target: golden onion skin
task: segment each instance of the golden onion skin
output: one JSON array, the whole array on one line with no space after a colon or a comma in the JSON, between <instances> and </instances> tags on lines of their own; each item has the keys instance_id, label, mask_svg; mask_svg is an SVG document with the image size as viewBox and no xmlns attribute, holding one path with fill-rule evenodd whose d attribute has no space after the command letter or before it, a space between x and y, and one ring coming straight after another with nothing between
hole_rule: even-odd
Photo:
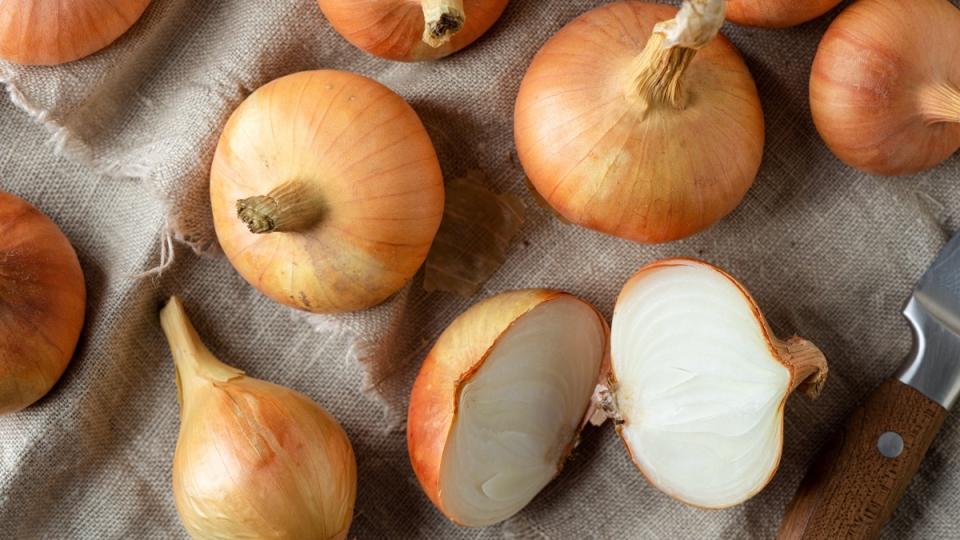
<instances>
[{"instance_id":1,"label":"golden onion skin","mask_svg":"<svg viewBox=\"0 0 960 540\"><path fill-rule=\"evenodd\" d=\"M150 0L6 0L0 3L0 58L17 64L34 65L55 65L77 60L97 52L111 44L133 26L150 4Z\"/></svg>"},{"instance_id":2,"label":"golden onion skin","mask_svg":"<svg viewBox=\"0 0 960 540\"><path fill-rule=\"evenodd\" d=\"M257 90L233 113L221 136L212 167L210 187L215 229L221 246L233 266L252 285L276 301L302 310L327 313L353 311L377 305L404 286L423 264L438 229L443 214L444 192L442 173L432 142L414 110L399 96L381 84L359 75L337 71L310 71L282 77ZM321 201L316 222L297 231L253 234L238 216L237 201L265 194L292 181L299 181L316 191Z\"/></svg>"},{"instance_id":3,"label":"golden onion skin","mask_svg":"<svg viewBox=\"0 0 960 540\"><path fill-rule=\"evenodd\" d=\"M0 414L16 412L35 402L49 392L67 367L77 344L84 321L86 293L83 274L75 251L60 229L47 217L27 202L9 193L0 192L0 272Z\"/></svg>"},{"instance_id":4,"label":"golden onion skin","mask_svg":"<svg viewBox=\"0 0 960 540\"><path fill-rule=\"evenodd\" d=\"M355 460L349 440L336 420L306 396L282 387L247 377L221 385L210 384L204 395L185 396L181 428L174 459L173 477L176 506L184 525L194 539L228 538L341 539L346 537L352 517L357 485Z\"/></svg>"},{"instance_id":5,"label":"golden onion skin","mask_svg":"<svg viewBox=\"0 0 960 540\"><path fill-rule=\"evenodd\" d=\"M756 87L746 66L735 48L720 34L695 55L682 80L688 97L684 109L658 106L649 109L630 91L635 61L644 49L656 23L675 17L677 8L640 2L616 2L593 10L575 19L548 41L535 58L522 82L515 110L515 138L522 165L535 189L567 220L598 231L639 242L666 242L695 234L720 220L739 204L757 175L763 152L764 122Z\"/></svg>"},{"instance_id":6,"label":"golden onion skin","mask_svg":"<svg viewBox=\"0 0 960 540\"><path fill-rule=\"evenodd\" d=\"M357 486L356 464L350 441L338 422L314 401L296 391L244 375L242 371L222 363L205 347L186 315L182 302L174 297L160 313L161 324L169 342L175 364L181 423L173 464L173 491L177 510L186 529L194 539L270 538L295 540L308 538L345 539L353 515Z\"/></svg>"}]
</instances>

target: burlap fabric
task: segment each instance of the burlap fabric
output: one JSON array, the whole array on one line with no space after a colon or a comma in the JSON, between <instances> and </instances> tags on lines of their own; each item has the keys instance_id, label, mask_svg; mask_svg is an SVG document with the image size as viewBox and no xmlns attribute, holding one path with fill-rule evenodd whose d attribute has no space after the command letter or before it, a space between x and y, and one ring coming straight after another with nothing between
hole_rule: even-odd
<instances>
[{"instance_id":1,"label":"burlap fabric","mask_svg":"<svg viewBox=\"0 0 960 540\"><path fill-rule=\"evenodd\" d=\"M897 179L870 177L843 166L822 145L807 112L806 83L815 47L830 17L788 31L724 28L746 57L761 93L768 129L765 165L741 208L719 225L693 239L662 246L641 246L563 224L532 203L512 146L511 111L522 74L535 51L554 31L601 0L515 0L492 32L466 51L438 63L410 65L380 61L355 50L330 29L313 1L155 0L142 21L113 47L89 59L58 68L0 67L13 103L0 102L0 187L32 201L60 224L78 249L89 289L88 321L75 360L47 399L21 413L0 419L0 538L185 538L171 498L170 467L178 426L173 369L157 319L157 307L169 294L180 294L213 351L251 374L306 392L338 417L353 440L360 468L359 496L351 538L770 538L813 452L859 400L895 367L910 347L909 329L898 313L911 287L960 218L960 156L921 176ZM484 530L458 530L435 511L419 489L407 459L403 428L405 398L421 357L446 325L477 298L518 287L557 287L585 297L609 315L620 286L637 267L660 256L696 256L724 266L749 286L778 332L802 334L818 343L831 360L831 377L819 401L791 398L786 415L784 464L768 488L741 507L715 512L689 509L652 489L632 466L611 427L590 428L565 470L516 519ZM216 137L229 112L253 89L282 74L318 67L354 70L381 81L408 99L429 127L448 179L479 168L493 190L517 193L528 205L527 220L503 267L473 300L422 291L422 277L383 308L345 318L307 317L272 303L250 288L216 252L207 199L207 173ZM885 534L885 538L960 538L959 421L950 416ZM172 264L164 239L169 229L179 239ZM130 278L164 264L163 274Z\"/></svg>"}]
</instances>

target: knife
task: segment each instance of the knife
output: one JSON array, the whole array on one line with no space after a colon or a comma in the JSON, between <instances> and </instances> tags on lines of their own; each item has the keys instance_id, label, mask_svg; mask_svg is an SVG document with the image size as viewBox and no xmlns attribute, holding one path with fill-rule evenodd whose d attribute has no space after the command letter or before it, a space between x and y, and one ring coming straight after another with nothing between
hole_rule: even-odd
<instances>
[{"instance_id":1,"label":"knife","mask_svg":"<svg viewBox=\"0 0 960 540\"><path fill-rule=\"evenodd\" d=\"M777 537L781 540L871 539L878 537L919 466L947 414L960 394L960 236L959 232L947 244L917 284L903 311L915 334L912 351L896 375L882 383L848 419L843 429L818 455L788 508Z\"/></svg>"}]
</instances>

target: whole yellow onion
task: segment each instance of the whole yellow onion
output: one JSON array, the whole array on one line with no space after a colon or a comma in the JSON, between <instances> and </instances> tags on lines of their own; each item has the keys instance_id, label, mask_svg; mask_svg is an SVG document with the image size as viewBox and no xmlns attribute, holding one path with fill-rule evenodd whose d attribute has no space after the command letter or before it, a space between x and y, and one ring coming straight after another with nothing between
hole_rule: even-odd
<instances>
[{"instance_id":1,"label":"whole yellow onion","mask_svg":"<svg viewBox=\"0 0 960 540\"><path fill-rule=\"evenodd\" d=\"M606 4L575 19L548 41L535 58L522 82L515 110L515 137L520 159L530 181L543 198L567 220L601 232L641 242L665 242L689 236L717 222L737 206L755 180L761 161L764 142L764 118L753 79L735 47L717 33L724 20L724 0L688 0L681 11L665 5L631 1Z\"/></svg>"},{"instance_id":2,"label":"whole yellow onion","mask_svg":"<svg viewBox=\"0 0 960 540\"><path fill-rule=\"evenodd\" d=\"M355 458L349 440L338 422L316 403L298 392L244 375L242 371L222 363L204 346L186 315L181 301L174 297L161 312L161 324L167 336L175 361L181 411L181 427L173 464L173 490L178 511L186 529L194 539L270 538L275 539L345 539L351 522L357 486Z\"/></svg>"},{"instance_id":3,"label":"whole yellow onion","mask_svg":"<svg viewBox=\"0 0 960 540\"><path fill-rule=\"evenodd\" d=\"M830 150L844 162L863 171L883 175L913 174L933 167L960 149L960 51L960 10L947 0L861 0L849 6L835 19L821 40L812 68L810 83L810 107L817 129Z\"/></svg>"},{"instance_id":4,"label":"whole yellow onion","mask_svg":"<svg viewBox=\"0 0 960 540\"><path fill-rule=\"evenodd\" d=\"M79 338L84 321L86 293L83 273L76 254L69 241L55 223L27 202L14 195L0 191L0 284L0 414L16 412L30 405L48 393L68 366Z\"/></svg>"},{"instance_id":5,"label":"whole yellow onion","mask_svg":"<svg viewBox=\"0 0 960 540\"><path fill-rule=\"evenodd\" d=\"M369 78L346 72L326 70L296 73L276 80L258 89L239 106L225 126L215 154L209 185L216 234L229 261L249 283L277 302L308 311L329 313L359 310L378 304L403 287L422 265L436 235L443 214L444 192L442 173L432 142L414 110L396 93Z\"/></svg>"},{"instance_id":6,"label":"whole yellow onion","mask_svg":"<svg viewBox=\"0 0 960 540\"><path fill-rule=\"evenodd\" d=\"M55 65L77 60L92 54L110 45L136 23L152 0L0 0L0 59L26 65Z\"/></svg>"}]
</instances>

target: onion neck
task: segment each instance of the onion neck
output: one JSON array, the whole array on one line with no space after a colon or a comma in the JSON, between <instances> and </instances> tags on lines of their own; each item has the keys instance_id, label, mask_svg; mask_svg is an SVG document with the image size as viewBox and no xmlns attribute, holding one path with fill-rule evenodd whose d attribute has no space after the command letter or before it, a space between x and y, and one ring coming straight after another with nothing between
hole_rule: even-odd
<instances>
[{"instance_id":1,"label":"onion neck","mask_svg":"<svg viewBox=\"0 0 960 540\"><path fill-rule=\"evenodd\" d=\"M420 0L424 16L425 26L422 40L428 45L434 48L438 48L449 42L452 37L464 27L466 16L462 0Z\"/></svg>"},{"instance_id":2,"label":"onion neck","mask_svg":"<svg viewBox=\"0 0 960 540\"><path fill-rule=\"evenodd\" d=\"M206 384L213 382L226 382L244 374L242 371L220 362L209 350L202 341L188 317L180 299L174 295L161 310L160 317L161 326L170 346L176 371L178 390L178 399L181 404L185 403L184 398L191 395Z\"/></svg>"},{"instance_id":3,"label":"onion neck","mask_svg":"<svg viewBox=\"0 0 960 540\"><path fill-rule=\"evenodd\" d=\"M262 234L276 232L294 232L303 230L319 222L327 212L321 198L315 194L306 182L295 180L284 183L267 194L239 200L236 204L238 218L244 222L253 234Z\"/></svg>"},{"instance_id":4,"label":"onion neck","mask_svg":"<svg viewBox=\"0 0 960 540\"><path fill-rule=\"evenodd\" d=\"M698 51L712 41L717 34L724 21L725 9L725 0L686 0L675 18L657 24L643 50L633 63L627 95L640 100L646 110L659 107L683 109L687 101L683 85L685 72Z\"/></svg>"},{"instance_id":5,"label":"onion neck","mask_svg":"<svg viewBox=\"0 0 960 540\"><path fill-rule=\"evenodd\" d=\"M794 337L785 341L776 339L774 344L781 360L791 371L792 379L790 392L798 390L809 398L814 399L819 396L828 374L828 367L826 359L822 352L811 342L799 337Z\"/></svg>"},{"instance_id":6,"label":"onion neck","mask_svg":"<svg viewBox=\"0 0 960 540\"><path fill-rule=\"evenodd\" d=\"M920 106L921 112L928 124L947 123L960 123L960 87L949 83L941 83L926 87L920 94Z\"/></svg>"}]
</instances>

